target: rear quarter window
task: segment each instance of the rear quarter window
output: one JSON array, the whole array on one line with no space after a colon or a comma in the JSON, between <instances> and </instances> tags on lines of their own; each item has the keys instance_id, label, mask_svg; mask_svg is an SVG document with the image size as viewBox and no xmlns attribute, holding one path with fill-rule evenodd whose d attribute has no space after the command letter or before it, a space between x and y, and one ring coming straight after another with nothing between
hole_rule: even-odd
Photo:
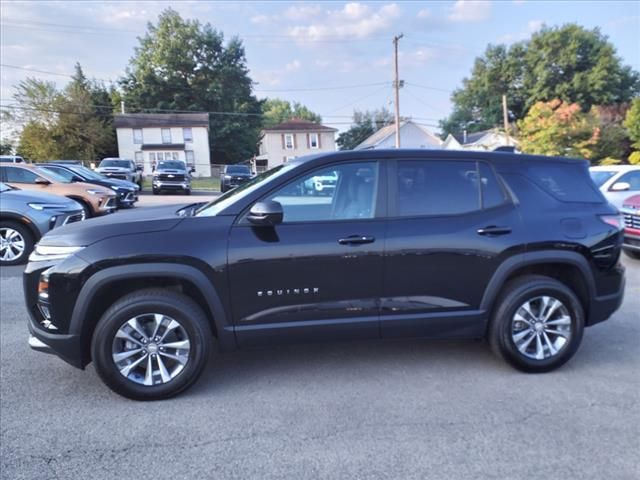
<instances>
[{"instance_id":1,"label":"rear quarter window","mask_svg":"<svg viewBox=\"0 0 640 480\"><path fill-rule=\"evenodd\" d=\"M581 163L574 164L560 161L558 163L548 162L543 162L529 165L527 169L527 177L543 190L558 200L565 202L576 202L599 203L605 202L604 198L591 179L587 166Z\"/></svg>"}]
</instances>

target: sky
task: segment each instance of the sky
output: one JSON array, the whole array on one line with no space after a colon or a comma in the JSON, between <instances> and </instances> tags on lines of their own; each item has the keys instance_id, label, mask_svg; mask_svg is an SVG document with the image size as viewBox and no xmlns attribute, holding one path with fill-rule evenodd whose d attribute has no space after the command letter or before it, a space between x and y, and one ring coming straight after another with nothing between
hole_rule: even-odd
<instances>
[{"instance_id":1,"label":"sky","mask_svg":"<svg viewBox=\"0 0 640 480\"><path fill-rule=\"evenodd\" d=\"M624 63L640 71L640 1L538 1L534 0L407 2L257 2L61 1L19 1L1 0L0 5L0 105L9 105L15 84L29 76L55 81L61 87L67 82L76 62L80 62L87 76L108 82L117 80L123 73L148 22L155 22L160 12L167 7L175 9L184 17L211 24L228 38L237 34L245 43L247 60L257 97L281 98L302 103L323 117L323 124L347 130L354 109L393 108L393 36L403 33L399 48L400 77L405 83L400 96L401 115L412 118L436 131L438 121L451 112L450 94L470 72L475 58L483 53L488 44L511 43L528 38L544 24L551 26L574 22L589 28L599 27L615 46Z\"/></svg>"}]
</instances>

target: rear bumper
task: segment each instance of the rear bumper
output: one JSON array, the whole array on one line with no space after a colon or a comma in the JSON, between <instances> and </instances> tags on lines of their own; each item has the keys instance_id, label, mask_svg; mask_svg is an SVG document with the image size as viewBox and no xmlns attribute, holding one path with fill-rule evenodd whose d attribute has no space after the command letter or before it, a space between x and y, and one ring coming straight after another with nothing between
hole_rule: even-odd
<instances>
[{"instance_id":1,"label":"rear bumper","mask_svg":"<svg viewBox=\"0 0 640 480\"><path fill-rule=\"evenodd\" d=\"M621 270L621 276L618 290L615 293L604 296L595 297L592 301L590 306L589 313L586 323L587 326L591 326L606 320L616 311L619 309L623 302L626 282L624 274L624 268L620 266Z\"/></svg>"}]
</instances>

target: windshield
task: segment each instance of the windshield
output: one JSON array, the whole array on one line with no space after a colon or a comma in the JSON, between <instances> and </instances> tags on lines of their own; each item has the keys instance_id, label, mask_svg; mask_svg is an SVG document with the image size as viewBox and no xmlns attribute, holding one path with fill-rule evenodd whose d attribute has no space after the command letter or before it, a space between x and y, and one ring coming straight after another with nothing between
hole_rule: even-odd
<instances>
[{"instance_id":1,"label":"windshield","mask_svg":"<svg viewBox=\"0 0 640 480\"><path fill-rule=\"evenodd\" d=\"M0 192L3 192L8 191L13 189L9 186L5 184L0 182Z\"/></svg>"},{"instance_id":2,"label":"windshield","mask_svg":"<svg viewBox=\"0 0 640 480\"><path fill-rule=\"evenodd\" d=\"M276 167L261 174L222 195L209 203L204 205L195 212L194 216L214 216L238 200L247 196L260 187L263 182L274 180L283 174L295 167L295 164L285 164Z\"/></svg>"},{"instance_id":3,"label":"windshield","mask_svg":"<svg viewBox=\"0 0 640 480\"><path fill-rule=\"evenodd\" d=\"M82 166L77 166L67 166L70 170L82 177L93 180L102 180L106 178L98 174L92 170L86 167Z\"/></svg>"},{"instance_id":4,"label":"windshield","mask_svg":"<svg viewBox=\"0 0 640 480\"><path fill-rule=\"evenodd\" d=\"M184 162L178 161L160 161L158 164L157 168L160 169L172 169L185 170L186 168Z\"/></svg>"},{"instance_id":5,"label":"windshield","mask_svg":"<svg viewBox=\"0 0 640 480\"><path fill-rule=\"evenodd\" d=\"M55 172L44 167L36 167L37 172L49 180L52 180L56 182L63 183L71 183L71 177L67 178Z\"/></svg>"},{"instance_id":6,"label":"windshield","mask_svg":"<svg viewBox=\"0 0 640 480\"><path fill-rule=\"evenodd\" d=\"M248 166L242 165L239 165L235 166L228 166L226 169L226 173L229 174L246 174L250 173L250 170Z\"/></svg>"},{"instance_id":7,"label":"windshield","mask_svg":"<svg viewBox=\"0 0 640 480\"><path fill-rule=\"evenodd\" d=\"M106 159L101 162L99 166L102 167L112 167L127 168L127 169L131 167L130 162L131 161L125 160Z\"/></svg>"},{"instance_id":8,"label":"windshield","mask_svg":"<svg viewBox=\"0 0 640 480\"><path fill-rule=\"evenodd\" d=\"M591 178L598 188L600 187L616 173L616 171L606 170L591 170L590 173Z\"/></svg>"}]
</instances>

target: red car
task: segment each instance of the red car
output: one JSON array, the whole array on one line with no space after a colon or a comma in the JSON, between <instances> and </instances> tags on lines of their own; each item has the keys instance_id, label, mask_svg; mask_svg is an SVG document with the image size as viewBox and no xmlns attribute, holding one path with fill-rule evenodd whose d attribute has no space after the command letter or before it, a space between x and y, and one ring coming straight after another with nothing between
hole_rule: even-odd
<instances>
[{"instance_id":1,"label":"red car","mask_svg":"<svg viewBox=\"0 0 640 480\"><path fill-rule=\"evenodd\" d=\"M625 228L623 250L629 257L640 260L640 195L634 195L634 196L627 198L623 203L621 211L624 216Z\"/></svg>"}]
</instances>

